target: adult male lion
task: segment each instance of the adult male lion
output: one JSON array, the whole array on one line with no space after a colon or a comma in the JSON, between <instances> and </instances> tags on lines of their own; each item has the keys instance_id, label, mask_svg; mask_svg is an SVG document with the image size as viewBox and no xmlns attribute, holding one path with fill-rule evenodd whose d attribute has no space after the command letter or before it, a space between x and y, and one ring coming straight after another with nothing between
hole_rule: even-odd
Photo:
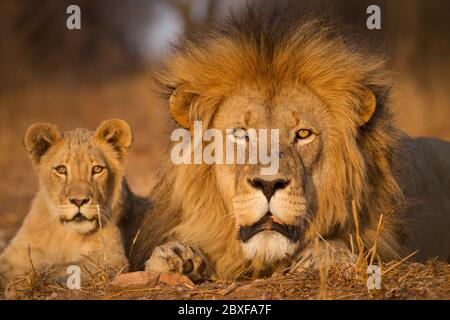
<instances>
[{"instance_id":1,"label":"adult male lion","mask_svg":"<svg viewBox=\"0 0 450 320\"><path fill-rule=\"evenodd\" d=\"M230 18L211 30L201 30L185 36L177 46L160 78L168 96L171 114L177 126L192 131L194 120L201 120L204 127L225 130L232 127L236 139L245 139L248 128L279 129L279 170L277 175L265 176L260 174L261 165L173 165L168 154L162 161L158 184L151 197L154 206L138 223L139 234L130 258L133 269L145 268L154 271L183 273L195 280L213 276L222 279L232 279L247 273L256 276L266 275L301 261L307 264L314 262L327 246L331 246L335 259L350 259L350 233L355 240L355 224L352 215L352 202L358 215L360 236L366 248L372 248L377 237L377 226L383 213L383 226L377 240L377 254L384 260L397 258L418 248L420 258L435 256L447 258L450 247L449 229L450 225L450 144L432 139L412 139L397 130L392 123L388 98L390 84L381 59L367 54L350 44L321 20L303 21L290 13L256 14L250 9L244 13ZM318 250L312 244L320 237ZM415 229L411 222L421 227Z\"/></svg>"}]
</instances>

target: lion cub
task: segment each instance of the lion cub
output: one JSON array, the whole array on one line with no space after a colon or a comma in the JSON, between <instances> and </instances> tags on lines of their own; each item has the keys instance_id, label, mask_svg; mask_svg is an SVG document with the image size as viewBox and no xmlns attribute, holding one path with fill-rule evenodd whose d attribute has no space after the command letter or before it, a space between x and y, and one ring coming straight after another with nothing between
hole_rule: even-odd
<instances>
[{"instance_id":1,"label":"lion cub","mask_svg":"<svg viewBox=\"0 0 450 320\"><path fill-rule=\"evenodd\" d=\"M129 189L124 178L124 162L133 137L129 125L123 120L116 119L102 122L95 132L85 129L75 129L61 134L55 125L44 123L37 123L28 128L25 136L24 143L38 178L40 187L29 212L21 228L0 257L0 287L4 287L18 275L29 272L31 264L37 272L50 272L50 277L61 280L69 276L66 272L68 265L76 265L80 267L83 280L83 270L94 272L105 266L108 271L116 272L127 268L128 261L125 255L121 232L118 225L133 207L134 196Z\"/></svg>"}]
</instances>

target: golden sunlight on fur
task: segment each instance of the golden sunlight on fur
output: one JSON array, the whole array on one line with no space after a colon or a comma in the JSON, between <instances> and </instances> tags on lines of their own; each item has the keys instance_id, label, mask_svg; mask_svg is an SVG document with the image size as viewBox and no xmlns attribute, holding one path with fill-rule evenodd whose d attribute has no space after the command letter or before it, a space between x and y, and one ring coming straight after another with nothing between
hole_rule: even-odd
<instances>
[{"instance_id":1,"label":"golden sunlight on fur","mask_svg":"<svg viewBox=\"0 0 450 320\"><path fill-rule=\"evenodd\" d=\"M122 120L116 119L103 122L95 132L85 129L75 129L61 134L54 125L46 123L38 123L31 126L26 133L24 143L40 183L40 188L33 202L30 210L21 228L0 257L0 287L4 287L14 278L30 271L30 262L37 272L51 271L51 276L58 280L65 280L69 276L66 272L68 265L75 265L95 273L100 266L113 273L127 268L128 263L120 229L118 224L125 219L132 209L134 198L124 179L124 162L132 140L132 133L127 123Z\"/></svg>"},{"instance_id":2,"label":"golden sunlight on fur","mask_svg":"<svg viewBox=\"0 0 450 320\"><path fill-rule=\"evenodd\" d=\"M391 84L383 60L354 45L337 32L337 27L322 20L298 18L295 13L282 12L266 14L249 9L244 13L232 17L210 30L199 30L186 35L178 44L159 77L163 89L169 99L169 107L176 126L192 130L193 121L202 120L204 128L216 128L224 132L228 128L280 129L280 166L278 174L271 176L260 176L260 165L175 165L171 163L168 151L161 160L158 183L151 197L153 206L135 227L135 231L140 230L130 262L132 269L183 273L194 279L216 278L231 279L246 275L258 277L284 270L299 263L311 264L315 258L312 244L320 237L320 246L332 246L347 261L352 260L350 237L356 231L351 209L353 201L357 212L361 238L365 248L372 248L377 237L377 254L381 260L397 259L419 248L419 258L438 256L445 259L449 256L450 229L450 144L430 139L412 140L394 127L390 112L389 95ZM381 231L377 236L377 226L382 214L384 223Z\"/></svg>"}]
</instances>

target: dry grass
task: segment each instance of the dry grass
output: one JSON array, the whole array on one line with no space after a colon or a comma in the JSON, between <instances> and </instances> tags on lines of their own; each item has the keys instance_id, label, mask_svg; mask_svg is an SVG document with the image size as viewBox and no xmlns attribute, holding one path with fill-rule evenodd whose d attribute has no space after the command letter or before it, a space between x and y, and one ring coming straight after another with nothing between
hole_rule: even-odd
<instances>
[{"instance_id":1,"label":"dry grass","mask_svg":"<svg viewBox=\"0 0 450 320\"><path fill-rule=\"evenodd\" d=\"M196 286L184 285L174 286L162 284L153 287L133 288L114 291L103 278L94 276L79 290L69 290L58 284L50 283L33 288L29 287L27 293L21 298L30 299L224 299L287 299L291 300L302 299L334 299L338 300L359 299L450 299L450 265L435 261L430 261L426 264L410 263L402 263L394 262L382 265L382 269L390 271L382 277L381 290L368 290L366 283L357 277L352 266L333 265L328 270L325 278L317 270L308 269L300 274L293 274L275 275L270 278L250 281L204 283ZM325 280L326 290L323 290L323 282Z\"/></svg>"},{"instance_id":2,"label":"dry grass","mask_svg":"<svg viewBox=\"0 0 450 320\"><path fill-rule=\"evenodd\" d=\"M65 268L59 267L60 268L53 267L43 271L38 272L34 267L30 258L28 272L24 274L18 275L15 278L8 286L3 296L0 292L0 298L30 300L54 298L60 298L76 292L87 298L91 298L104 296L109 283L116 276L122 273L123 270L112 270L107 268L105 262L91 260L91 264L89 268L85 266L81 267L82 282L81 289L73 291L67 287L67 279L69 274L65 273Z\"/></svg>"}]
</instances>

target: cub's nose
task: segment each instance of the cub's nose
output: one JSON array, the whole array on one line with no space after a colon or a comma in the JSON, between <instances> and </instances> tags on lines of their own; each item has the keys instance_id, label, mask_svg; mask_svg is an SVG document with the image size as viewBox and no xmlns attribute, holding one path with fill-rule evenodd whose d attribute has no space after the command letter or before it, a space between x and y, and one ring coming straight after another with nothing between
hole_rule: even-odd
<instances>
[{"instance_id":1,"label":"cub's nose","mask_svg":"<svg viewBox=\"0 0 450 320\"><path fill-rule=\"evenodd\" d=\"M79 208L90 201L90 199L88 198L76 199L78 198L69 198L69 202L75 205Z\"/></svg>"},{"instance_id":2,"label":"cub's nose","mask_svg":"<svg viewBox=\"0 0 450 320\"><path fill-rule=\"evenodd\" d=\"M259 178L254 178L248 181L255 188L261 190L267 199L269 201L276 191L279 190L284 189L290 182L290 180L279 178L271 180L265 179L258 177Z\"/></svg>"}]
</instances>

